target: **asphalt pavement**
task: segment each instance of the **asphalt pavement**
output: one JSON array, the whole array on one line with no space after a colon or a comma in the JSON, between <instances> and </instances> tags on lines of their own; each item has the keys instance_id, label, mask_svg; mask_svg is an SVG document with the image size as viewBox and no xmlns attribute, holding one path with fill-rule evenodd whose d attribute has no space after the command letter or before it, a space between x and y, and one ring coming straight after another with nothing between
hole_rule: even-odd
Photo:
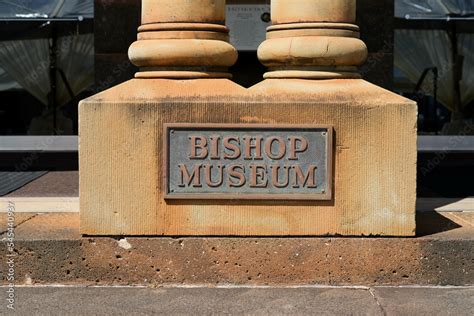
<instances>
[{"instance_id":1,"label":"asphalt pavement","mask_svg":"<svg viewBox=\"0 0 474 316\"><path fill-rule=\"evenodd\" d=\"M242 315L431 315L474 315L474 287L376 287L372 288L358 287L311 287L289 288L239 288L235 287L219 288L198 287L190 288L181 287L167 288L105 287L77 287L55 286L53 287L15 287L14 292L14 311L8 309L7 295L8 287L1 287L0 289L4 297L0 311L2 315L14 314L25 315L149 315L153 314L174 315L219 315L223 314Z\"/></svg>"}]
</instances>

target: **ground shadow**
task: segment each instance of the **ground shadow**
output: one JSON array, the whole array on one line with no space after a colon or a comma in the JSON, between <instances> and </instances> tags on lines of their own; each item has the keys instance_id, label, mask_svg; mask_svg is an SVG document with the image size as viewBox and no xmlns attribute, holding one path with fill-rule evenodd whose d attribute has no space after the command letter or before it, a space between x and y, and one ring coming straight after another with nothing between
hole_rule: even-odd
<instances>
[{"instance_id":1,"label":"ground shadow","mask_svg":"<svg viewBox=\"0 0 474 316\"><path fill-rule=\"evenodd\" d=\"M417 225L416 232L416 236L419 237L426 236L448 231L462 227L448 218L442 215L442 213L434 212L418 212L416 215L416 221Z\"/></svg>"}]
</instances>

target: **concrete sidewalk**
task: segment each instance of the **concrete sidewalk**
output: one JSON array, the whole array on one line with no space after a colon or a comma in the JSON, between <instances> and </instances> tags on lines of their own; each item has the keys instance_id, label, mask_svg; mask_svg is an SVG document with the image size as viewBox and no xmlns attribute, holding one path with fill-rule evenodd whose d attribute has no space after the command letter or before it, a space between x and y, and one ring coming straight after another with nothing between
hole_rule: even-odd
<instances>
[{"instance_id":1,"label":"concrete sidewalk","mask_svg":"<svg viewBox=\"0 0 474 316\"><path fill-rule=\"evenodd\" d=\"M269 315L292 314L337 315L474 315L474 287L375 287L371 288L357 287L254 288L149 288L115 287L16 287L15 292L15 312L22 315L137 315L162 314L170 315L183 314L198 315L221 314ZM3 298L0 314L7 314L6 302ZM7 287L1 287L2 296L6 297Z\"/></svg>"}]
</instances>

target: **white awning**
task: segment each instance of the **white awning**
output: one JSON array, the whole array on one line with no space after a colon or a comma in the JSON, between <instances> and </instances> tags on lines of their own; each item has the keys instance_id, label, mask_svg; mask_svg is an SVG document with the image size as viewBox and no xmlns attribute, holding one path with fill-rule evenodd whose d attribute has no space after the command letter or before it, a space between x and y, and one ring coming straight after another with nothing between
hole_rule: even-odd
<instances>
[{"instance_id":1,"label":"white awning","mask_svg":"<svg viewBox=\"0 0 474 316\"><path fill-rule=\"evenodd\" d=\"M395 16L399 18L414 19L446 18L449 17L466 18L474 16L474 1L470 0L395 0Z\"/></svg>"},{"instance_id":2,"label":"white awning","mask_svg":"<svg viewBox=\"0 0 474 316\"><path fill-rule=\"evenodd\" d=\"M94 14L94 0L9 0L0 0L0 19L52 19L56 18L61 19L68 19L89 18L93 18Z\"/></svg>"}]
</instances>

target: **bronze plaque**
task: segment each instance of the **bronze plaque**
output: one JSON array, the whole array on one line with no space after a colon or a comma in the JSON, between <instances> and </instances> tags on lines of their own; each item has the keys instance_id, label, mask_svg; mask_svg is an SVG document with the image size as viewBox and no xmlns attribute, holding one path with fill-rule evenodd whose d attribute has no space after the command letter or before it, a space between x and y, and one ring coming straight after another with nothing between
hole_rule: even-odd
<instances>
[{"instance_id":1,"label":"bronze plaque","mask_svg":"<svg viewBox=\"0 0 474 316\"><path fill-rule=\"evenodd\" d=\"M235 199L258 200L332 200L332 148L333 128L329 126L237 124L165 124L164 177L165 199Z\"/></svg>"}]
</instances>

